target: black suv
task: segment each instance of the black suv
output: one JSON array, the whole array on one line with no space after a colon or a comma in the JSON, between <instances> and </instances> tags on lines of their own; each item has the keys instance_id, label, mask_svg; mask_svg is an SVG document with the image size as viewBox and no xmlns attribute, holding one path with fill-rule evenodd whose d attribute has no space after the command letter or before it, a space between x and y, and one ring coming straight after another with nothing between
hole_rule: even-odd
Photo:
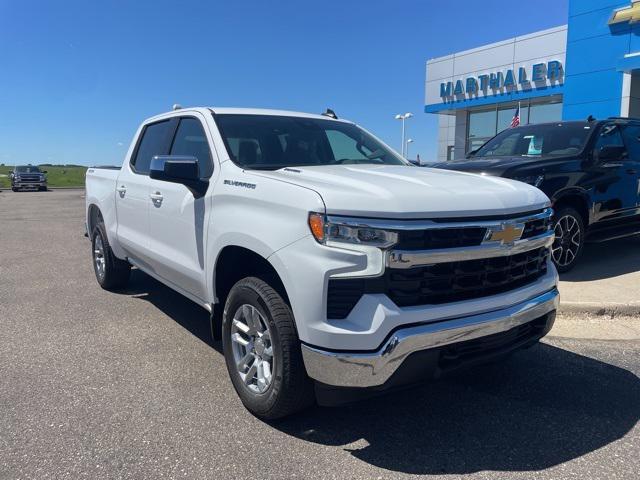
<instances>
[{"instance_id":1,"label":"black suv","mask_svg":"<svg viewBox=\"0 0 640 480\"><path fill-rule=\"evenodd\" d=\"M559 271L566 272L576 264L585 242L599 242L640 233L640 119L611 118L607 120L573 121L521 126L503 131L468 155L466 159L437 164L436 167L505 177L525 182L540 188L552 201L555 212L554 223L556 238L552 248L552 257Z\"/></svg>"}]
</instances>

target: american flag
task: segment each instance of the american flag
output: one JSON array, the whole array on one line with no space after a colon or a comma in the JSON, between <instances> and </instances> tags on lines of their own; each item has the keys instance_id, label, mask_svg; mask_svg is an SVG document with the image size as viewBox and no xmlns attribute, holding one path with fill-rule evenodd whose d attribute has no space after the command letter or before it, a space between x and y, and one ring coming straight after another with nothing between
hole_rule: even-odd
<instances>
[{"instance_id":1,"label":"american flag","mask_svg":"<svg viewBox=\"0 0 640 480\"><path fill-rule=\"evenodd\" d=\"M520 105L518 105L518 106L515 113L510 125L510 128L514 128L519 126L520 124Z\"/></svg>"}]
</instances>

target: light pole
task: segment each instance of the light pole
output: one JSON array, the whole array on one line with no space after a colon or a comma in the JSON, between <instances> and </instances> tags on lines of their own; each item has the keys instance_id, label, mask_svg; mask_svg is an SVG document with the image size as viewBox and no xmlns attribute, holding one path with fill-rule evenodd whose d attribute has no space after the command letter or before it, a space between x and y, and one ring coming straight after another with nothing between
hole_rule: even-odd
<instances>
[{"instance_id":1,"label":"light pole","mask_svg":"<svg viewBox=\"0 0 640 480\"><path fill-rule=\"evenodd\" d=\"M402 122L402 142L401 144L402 156L405 157L405 120L410 118L414 115L413 114L409 112L408 112L403 115L399 114L395 116L395 119L403 121Z\"/></svg>"},{"instance_id":2,"label":"light pole","mask_svg":"<svg viewBox=\"0 0 640 480\"><path fill-rule=\"evenodd\" d=\"M413 139L410 138L406 140L406 157L408 160L409 156L409 148L410 144L414 142Z\"/></svg>"}]
</instances>

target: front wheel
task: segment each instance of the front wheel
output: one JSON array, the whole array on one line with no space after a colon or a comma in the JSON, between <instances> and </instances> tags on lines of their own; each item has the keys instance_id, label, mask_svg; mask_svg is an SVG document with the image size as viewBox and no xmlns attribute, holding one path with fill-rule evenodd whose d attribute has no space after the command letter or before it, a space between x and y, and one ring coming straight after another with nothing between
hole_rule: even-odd
<instances>
[{"instance_id":1,"label":"front wheel","mask_svg":"<svg viewBox=\"0 0 640 480\"><path fill-rule=\"evenodd\" d=\"M228 296L223 315L222 334L224 354L228 371L234 387L245 407L256 416L266 419L276 419L289 415L306 407L313 403L314 399L312 382L307 375L304 367L300 345L290 307L270 285L258 278L248 277L235 284Z\"/></svg>"},{"instance_id":2,"label":"front wheel","mask_svg":"<svg viewBox=\"0 0 640 480\"><path fill-rule=\"evenodd\" d=\"M581 215L574 209L570 207L562 207L556 213L554 220L554 226L555 238L552 248L552 259L558 270L561 273L567 272L575 266L583 250L585 239L585 231L584 222Z\"/></svg>"}]
</instances>

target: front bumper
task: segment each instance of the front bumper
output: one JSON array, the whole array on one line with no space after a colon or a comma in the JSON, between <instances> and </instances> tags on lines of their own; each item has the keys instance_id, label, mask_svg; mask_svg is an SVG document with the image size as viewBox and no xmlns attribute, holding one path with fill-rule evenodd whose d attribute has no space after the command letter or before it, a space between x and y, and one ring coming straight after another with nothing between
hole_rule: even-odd
<instances>
[{"instance_id":1,"label":"front bumper","mask_svg":"<svg viewBox=\"0 0 640 480\"><path fill-rule=\"evenodd\" d=\"M408 357L417 352L439 349L444 346L456 344L509 331L518 327L545 317L552 317L559 306L559 293L555 287L547 292L506 308L485 313L396 329L377 350L365 352L330 351L303 344L302 349L303 358L308 375L315 380L328 386L365 388L382 386L390 379Z\"/></svg>"},{"instance_id":2,"label":"front bumper","mask_svg":"<svg viewBox=\"0 0 640 480\"><path fill-rule=\"evenodd\" d=\"M44 181L42 182L14 182L13 187L16 188L39 188L46 187L48 182Z\"/></svg>"}]
</instances>

